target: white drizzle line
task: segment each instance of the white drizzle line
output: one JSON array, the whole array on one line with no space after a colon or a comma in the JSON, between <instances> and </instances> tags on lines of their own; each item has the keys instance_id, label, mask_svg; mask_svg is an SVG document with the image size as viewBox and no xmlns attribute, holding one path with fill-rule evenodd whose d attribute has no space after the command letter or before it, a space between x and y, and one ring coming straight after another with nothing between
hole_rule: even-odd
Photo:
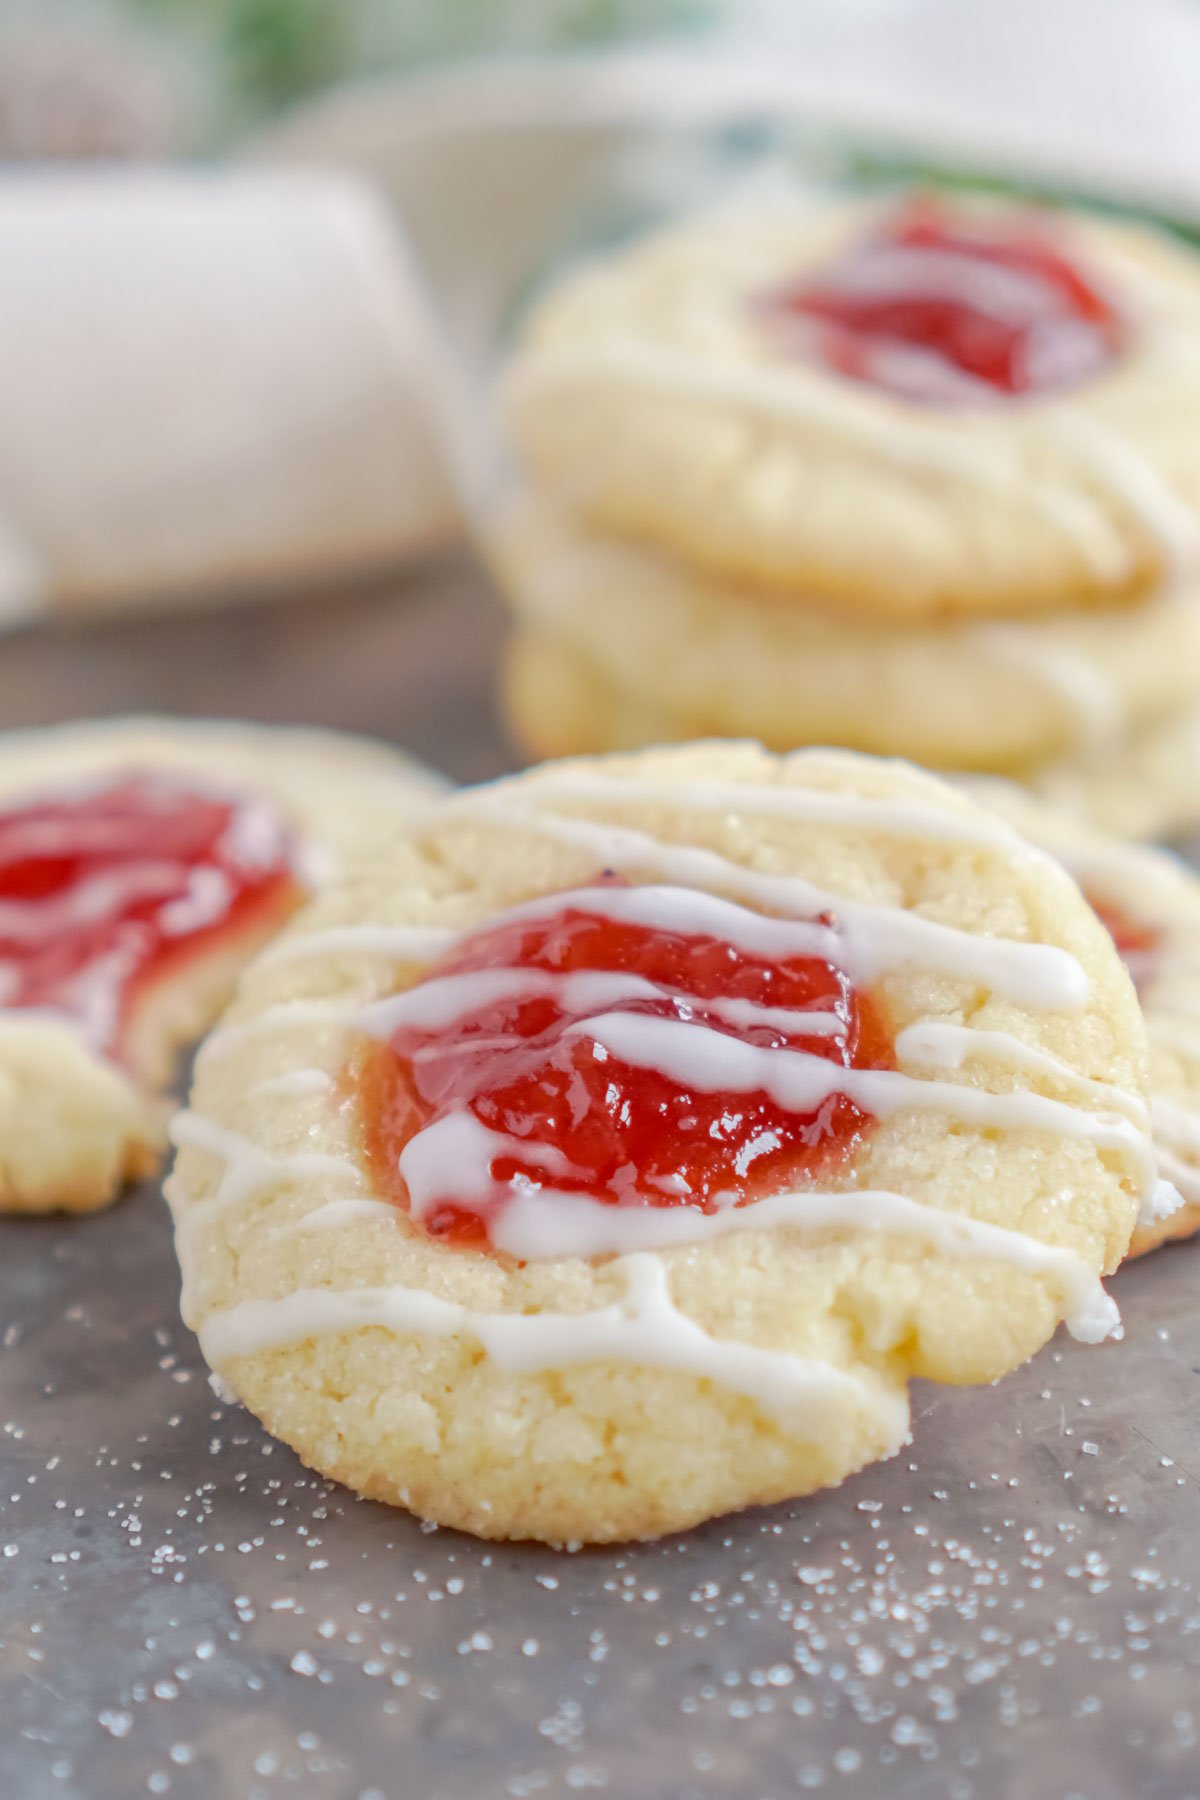
<instances>
[{"instance_id":1,"label":"white drizzle line","mask_svg":"<svg viewBox=\"0 0 1200 1800\"><path fill-rule=\"evenodd\" d=\"M255 1083L247 1090L247 1098L274 1096L294 1098L302 1098L331 1092L335 1086L334 1079L327 1071L315 1068L303 1068L266 1078Z\"/></svg>"},{"instance_id":2,"label":"white drizzle line","mask_svg":"<svg viewBox=\"0 0 1200 1800\"><path fill-rule=\"evenodd\" d=\"M322 1001L288 1000L266 1007L253 1017L224 1024L213 1031L202 1045L194 1064L199 1069L241 1043L300 1026L344 1025L346 1021L345 1008L337 1003Z\"/></svg>"},{"instance_id":3,"label":"white drizzle line","mask_svg":"<svg viewBox=\"0 0 1200 1800\"><path fill-rule=\"evenodd\" d=\"M806 1051L751 1045L688 1021L627 1013L596 1014L569 1029L628 1064L667 1075L684 1086L702 1092L764 1092L788 1111L808 1112L841 1093L880 1119L909 1111L937 1111L979 1128L1043 1131L1132 1155L1141 1170L1143 1195L1150 1202L1158 1179L1153 1147L1144 1130L1122 1115L1086 1111L1046 1097L1017 1090L997 1094L965 1085L917 1079L898 1070L857 1070ZM496 1193L490 1167L496 1155L507 1155L569 1177L570 1169L556 1148L490 1131L466 1110L448 1114L412 1135L399 1156L399 1170L408 1190L413 1214L418 1218L452 1194L457 1205L480 1208ZM525 1259L564 1253L551 1238L541 1251L530 1238L519 1248L502 1245ZM605 1208L616 1232L618 1209ZM704 1215L691 1213L693 1225Z\"/></svg>"},{"instance_id":4,"label":"white drizzle line","mask_svg":"<svg viewBox=\"0 0 1200 1800\"><path fill-rule=\"evenodd\" d=\"M796 419L836 431L894 464L969 482L1005 500L1016 499L1057 526L1079 549L1093 569L1108 578L1126 573L1130 562L1128 548L1101 506L1069 485L1023 469L1015 450L969 435L957 418L951 431L914 416L914 409L863 404L862 397L794 368L732 369L629 342L582 351L540 351L510 380L514 387L556 387L591 375L653 388L672 397L746 405L775 418Z\"/></svg>"},{"instance_id":5,"label":"white drizzle line","mask_svg":"<svg viewBox=\"0 0 1200 1800\"><path fill-rule=\"evenodd\" d=\"M275 1300L249 1300L210 1317L198 1331L202 1349L212 1366L316 1338L377 1326L399 1336L475 1338L498 1367L517 1374L606 1362L676 1370L746 1396L799 1439L818 1438L851 1408L873 1412L885 1430L890 1450L898 1448L908 1429L907 1401L828 1364L735 1341L715 1339L673 1306L666 1268L652 1255L635 1255L622 1260L628 1289L624 1299L583 1314L480 1313L421 1290L397 1285L344 1291L305 1288Z\"/></svg>"},{"instance_id":6,"label":"white drizzle line","mask_svg":"<svg viewBox=\"0 0 1200 1800\"><path fill-rule=\"evenodd\" d=\"M895 1037L895 1051L901 1062L914 1062L947 1069L962 1069L971 1058L995 1060L1048 1075L1079 1092L1104 1100L1143 1128L1148 1121L1148 1109L1141 1097L1115 1085L1082 1074L1057 1057L1027 1044L1011 1033L935 1020L919 1021L901 1030Z\"/></svg>"},{"instance_id":7,"label":"white drizzle line","mask_svg":"<svg viewBox=\"0 0 1200 1800\"><path fill-rule=\"evenodd\" d=\"M168 1129L171 1142L178 1148L195 1148L223 1162L224 1168L216 1190L208 1199L188 1206L187 1217L208 1222L220 1214L241 1204L281 1182L332 1179L361 1189L362 1179L353 1165L333 1155L316 1152L271 1152L236 1132L188 1109L175 1115Z\"/></svg>"},{"instance_id":8,"label":"white drizzle line","mask_svg":"<svg viewBox=\"0 0 1200 1800\"><path fill-rule=\"evenodd\" d=\"M817 1054L788 1048L767 1048L733 1039L696 1023L644 1015L611 1013L594 1016L575 1028L632 1066L655 1070L701 1092L765 1092L784 1109L808 1112L835 1094L843 1094L880 1119L911 1109L941 1111L971 1125L1019 1130L1040 1130L1130 1152L1141 1164L1149 1186L1155 1178L1153 1151L1147 1137L1125 1117L1084 1111L1056 1100L1019 1090L996 1094L961 1084L915 1079L898 1070L847 1068Z\"/></svg>"},{"instance_id":9,"label":"white drizzle line","mask_svg":"<svg viewBox=\"0 0 1200 1800\"><path fill-rule=\"evenodd\" d=\"M634 796L629 783L618 780L551 773L542 780L542 790L589 804L627 804L633 798L645 805L662 804L674 811L715 813L724 816L752 815L782 816L801 822L828 824L887 835L992 849L1016 859L1029 860L1032 847L998 814L986 817L960 816L943 807L872 796L831 793L794 784L742 783L708 781L677 784L638 781Z\"/></svg>"},{"instance_id":10,"label":"white drizzle line","mask_svg":"<svg viewBox=\"0 0 1200 1800\"><path fill-rule=\"evenodd\" d=\"M354 1219L374 1219L396 1225L399 1217L396 1207L390 1203L366 1198L351 1198L329 1201L274 1229L272 1236L280 1237L338 1227Z\"/></svg>"},{"instance_id":11,"label":"white drizzle line","mask_svg":"<svg viewBox=\"0 0 1200 1800\"><path fill-rule=\"evenodd\" d=\"M695 896L698 908L706 902L737 930L733 942L744 943L752 922L768 928L800 916L811 935L821 932L812 917L828 910L837 917L839 930L825 933L824 947L806 953L828 956L856 979L870 982L883 973L903 968L931 968L973 980L1007 999L1048 1010L1080 1010L1086 1005L1090 983L1077 958L1057 946L978 936L901 909L850 900L820 888L805 879L752 871L713 851L693 846L668 845L637 829L546 813L487 792L451 799L442 814L545 836L594 855L599 866L619 870L654 868ZM619 918L617 894L661 895L678 889L636 886L629 889L578 890L596 896L595 909ZM536 918L562 906L561 894L515 907L493 923L524 917ZM763 909L755 913L705 891L713 888L730 890ZM636 804L637 789L631 784L629 800Z\"/></svg>"},{"instance_id":12,"label":"white drizzle line","mask_svg":"<svg viewBox=\"0 0 1200 1800\"><path fill-rule=\"evenodd\" d=\"M488 1224L494 1246L522 1261L643 1252L689 1246L734 1233L778 1229L816 1232L853 1230L913 1238L950 1256L1001 1261L1032 1275L1049 1277L1064 1298L1068 1330L1081 1341L1095 1342L1109 1335L1120 1321L1096 1274L1071 1250L1048 1245L1031 1236L956 1213L943 1211L887 1190L793 1191L772 1195L743 1206L727 1205L707 1214L694 1207L610 1205L578 1192L529 1189L517 1192ZM416 1199L410 1195L413 1215L420 1218Z\"/></svg>"},{"instance_id":13,"label":"white drizzle line","mask_svg":"<svg viewBox=\"0 0 1200 1800\"><path fill-rule=\"evenodd\" d=\"M433 978L397 994L366 1004L353 1015L353 1025L368 1036L387 1039L403 1026L429 1032L445 1029L465 1015L504 1001L550 997L567 1015L581 1015L638 1000L673 1000L690 1010L700 1010L745 1029L757 1027L806 1036L836 1036L847 1031L847 1020L832 1012L766 1006L739 998L706 998L665 988L644 978L629 973L586 970L567 972L517 967L498 967Z\"/></svg>"},{"instance_id":14,"label":"white drizzle line","mask_svg":"<svg viewBox=\"0 0 1200 1800\"><path fill-rule=\"evenodd\" d=\"M1095 1341L1113 1331L1118 1315L1099 1280L1077 1255L1022 1233L931 1207L885 1190L780 1193L741 1207L729 1205L707 1215L694 1207L611 1206L574 1192L518 1192L491 1227L495 1247L524 1261L630 1253L685 1246L733 1233L782 1227L811 1231L856 1229L915 1237L950 1255L992 1258L1054 1281L1066 1299L1068 1330L1085 1341ZM214 1127L212 1132L183 1133L211 1153L228 1157L232 1191L257 1192L264 1181L288 1174L304 1179L317 1172L312 1155L257 1152L245 1139ZM468 1161L519 1148L525 1160L543 1164L556 1174L569 1174L570 1166L562 1152L549 1145L520 1145L467 1116L452 1115L413 1139L405 1151L442 1128L458 1158ZM323 1228L360 1216L399 1221L395 1207L366 1197L327 1201L279 1229L279 1235ZM410 1208L418 1221L438 1198L420 1171L410 1165ZM470 1144L458 1126L472 1125L479 1145ZM455 1196L459 1204L470 1207L470 1191ZM198 1209L201 1216L212 1217L212 1201ZM253 1165L256 1157L270 1164L269 1170Z\"/></svg>"},{"instance_id":15,"label":"white drizzle line","mask_svg":"<svg viewBox=\"0 0 1200 1800\"><path fill-rule=\"evenodd\" d=\"M663 845L640 831L548 815L479 796L456 810L583 844L606 866L658 867L702 888L715 880L764 904L809 917L772 918L709 894L667 887L575 890L611 916L632 917L678 931L699 914L717 936L766 945L777 955L782 934L796 953L822 953L868 978L886 968L929 962L1047 1006L1082 1006L1087 979L1076 959L1054 947L978 938L893 909L845 901L796 878L756 874L703 849ZM680 1367L735 1387L743 1375L763 1405L788 1369L804 1390L864 1386L832 1368L743 1345L718 1345L671 1305L665 1269L651 1256L639 1251L628 1258L631 1292L627 1302L577 1319L561 1315L477 1315L418 1290L303 1291L275 1302L247 1302L211 1319L202 1334L209 1359L373 1322L398 1330L474 1333L498 1362L530 1369L612 1358ZM1036 1095L990 1093L883 1071L846 1070L808 1053L766 1050L687 1023L612 1012L587 1021L588 1034L629 1061L662 1068L698 1086L779 1088L785 1104L805 1108L831 1090L856 1093L878 1117L912 1104L945 1107L972 1122L1051 1130L1136 1149L1142 1141L1128 1119L1090 1115ZM898 1195L783 1195L753 1207L700 1215L710 1233L784 1220L826 1228L845 1225L855 1208L877 1228L914 1230L956 1253L992 1255L1057 1279L1065 1289L1069 1313L1085 1336L1113 1329L1115 1313L1090 1271L1068 1252L957 1214L940 1214ZM273 1154L195 1114L182 1114L172 1129L174 1141L226 1159L224 1173L201 1217L236 1203L281 1178L358 1175L337 1157ZM448 947L452 933L350 926L288 942L285 954L310 953L321 936L325 949L427 957ZM311 1215L324 1220L384 1211L376 1201L327 1202ZM560 1174L566 1159L552 1146L519 1146L522 1156ZM558 893L513 909L504 919L534 918L572 898ZM841 928L834 932L811 918L827 907L836 908ZM684 1221L665 1213L649 1229L677 1232ZM527 1192L518 1199L555 1208L555 1197ZM424 1154L417 1133L401 1159ZM536 1243L546 1255L546 1231L539 1225Z\"/></svg>"}]
</instances>

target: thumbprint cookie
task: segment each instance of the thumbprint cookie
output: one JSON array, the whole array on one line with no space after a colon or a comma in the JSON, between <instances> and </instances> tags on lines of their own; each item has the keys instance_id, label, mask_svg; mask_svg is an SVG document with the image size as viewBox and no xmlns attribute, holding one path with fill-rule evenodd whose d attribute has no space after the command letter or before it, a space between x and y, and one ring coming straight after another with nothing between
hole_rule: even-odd
<instances>
[{"instance_id":1,"label":"thumbprint cookie","mask_svg":"<svg viewBox=\"0 0 1200 1800\"><path fill-rule=\"evenodd\" d=\"M89 1211L111 1202L127 1181L154 1169L166 1141L163 1094L180 1050L199 1036L226 1003L240 968L320 883L339 874L365 842L398 826L416 800L438 791L435 778L384 746L318 731L149 718L123 719L0 736L0 1211Z\"/></svg>"},{"instance_id":2,"label":"thumbprint cookie","mask_svg":"<svg viewBox=\"0 0 1200 1800\"><path fill-rule=\"evenodd\" d=\"M789 601L816 594L847 612L914 623L955 615L1014 616L1130 598L1161 585L1180 560L1195 559L1200 498L1200 263L1183 245L1151 230L1029 205L923 196L715 212L648 235L562 277L533 309L501 383L499 402L518 457L533 483L592 529L652 545L691 569Z\"/></svg>"},{"instance_id":3,"label":"thumbprint cookie","mask_svg":"<svg viewBox=\"0 0 1200 1800\"><path fill-rule=\"evenodd\" d=\"M1145 1120L1145 1033L1133 986L1109 935L1061 866L966 796L914 768L832 751L776 756L725 742L553 765L435 802L349 883L328 887L244 973L235 1003L199 1051L191 1102L171 1127L179 1153L168 1187L184 1278L183 1307L212 1369L310 1465L370 1496L482 1536L562 1543L650 1538L747 1505L806 1494L896 1451L908 1433L908 1381L991 1383L1035 1352L1061 1323L1093 1342L1117 1325L1100 1277L1119 1263L1158 1186Z\"/></svg>"}]
</instances>

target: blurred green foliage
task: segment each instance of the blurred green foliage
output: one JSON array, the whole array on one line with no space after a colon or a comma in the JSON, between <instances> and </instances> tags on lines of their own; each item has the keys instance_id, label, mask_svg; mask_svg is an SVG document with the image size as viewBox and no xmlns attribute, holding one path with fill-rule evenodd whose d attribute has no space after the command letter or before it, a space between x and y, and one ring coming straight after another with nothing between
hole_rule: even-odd
<instances>
[{"instance_id":1,"label":"blurred green foliage","mask_svg":"<svg viewBox=\"0 0 1200 1800\"><path fill-rule=\"evenodd\" d=\"M266 113L353 74L428 64L460 57L594 44L671 29L712 16L716 0L124 0L125 9L191 40L217 70L229 111L242 120Z\"/></svg>"}]
</instances>

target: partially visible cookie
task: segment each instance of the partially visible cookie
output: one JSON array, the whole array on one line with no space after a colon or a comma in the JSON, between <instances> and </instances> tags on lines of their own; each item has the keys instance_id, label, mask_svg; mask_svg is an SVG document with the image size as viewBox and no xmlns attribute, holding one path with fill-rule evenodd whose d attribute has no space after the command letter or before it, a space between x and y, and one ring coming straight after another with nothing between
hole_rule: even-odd
<instances>
[{"instance_id":1,"label":"partially visible cookie","mask_svg":"<svg viewBox=\"0 0 1200 1800\"><path fill-rule=\"evenodd\" d=\"M753 589L707 579L679 561L576 525L563 511L527 495L492 535L492 561L519 623L508 679L511 709L520 739L540 754L582 753L703 735L753 736L776 750L831 743L953 770L1015 771L1119 742L1131 732L1200 699L1200 593L1184 586L1135 607L1093 608L1002 622L974 620L913 624L855 618L815 594L778 605Z\"/></svg>"},{"instance_id":2,"label":"partially visible cookie","mask_svg":"<svg viewBox=\"0 0 1200 1800\"><path fill-rule=\"evenodd\" d=\"M1200 707L1188 706L1146 725L1110 746L1070 755L1027 773L1022 780L1040 797L1065 812L1072 813L1117 836L1139 841L1184 840L1200 830Z\"/></svg>"},{"instance_id":3,"label":"partially visible cookie","mask_svg":"<svg viewBox=\"0 0 1200 1800\"><path fill-rule=\"evenodd\" d=\"M918 622L951 616L1029 615L1135 595L1155 587L1182 557L1196 557L1200 480L1200 367L1192 351L1200 326L1200 262L1180 244L1148 229L1004 202L958 199L810 203L755 216L726 209L640 239L560 278L534 309L506 370L501 404L518 453L531 481L595 530L648 543L717 579L759 588L785 606L793 596L817 593L862 616Z\"/></svg>"},{"instance_id":4,"label":"partially visible cookie","mask_svg":"<svg viewBox=\"0 0 1200 1800\"><path fill-rule=\"evenodd\" d=\"M1002 783L975 782L970 791L1065 864L1108 929L1135 982L1146 1023L1149 1048L1150 1117L1162 1176L1178 1190L1184 1204L1150 1217L1136 1230L1129 1254L1137 1256L1163 1242L1200 1232L1200 876L1168 852L1118 842Z\"/></svg>"},{"instance_id":5,"label":"partially visible cookie","mask_svg":"<svg viewBox=\"0 0 1200 1800\"><path fill-rule=\"evenodd\" d=\"M403 755L372 743L322 731L138 718L0 735L0 1211L92 1210L112 1200L127 1180L153 1169L165 1142L163 1093L181 1048L199 1036L225 1002L243 963L325 879L348 876L354 857L376 838L396 830L417 801L438 791L439 781Z\"/></svg>"},{"instance_id":6,"label":"partially visible cookie","mask_svg":"<svg viewBox=\"0 0 1200 1800\"><path fill-rule=\"evenodd\" d=\"M1156 1179L1145 1123L1144 1029L1132 986L1108 935L1060 867L960 794L911 767L825 751L778 759L749 744L702 744L544 768L439 802L349 885L325 891L244 975L235 1005L200 1051L189 1109L172 1127L180 1153L168 1187L184 1274L184 1310L212 1367L306 1462L369 1495L485 1536L592 1542L655 1536L736 1507L807 1493L896 1448L906 1434L908 1379L989 1383L1034 1352L1065 1317L1082 1337L1102 1337L1113 1316L1096 1278L1119 1261Z\"/></svg>"}]
</instances>

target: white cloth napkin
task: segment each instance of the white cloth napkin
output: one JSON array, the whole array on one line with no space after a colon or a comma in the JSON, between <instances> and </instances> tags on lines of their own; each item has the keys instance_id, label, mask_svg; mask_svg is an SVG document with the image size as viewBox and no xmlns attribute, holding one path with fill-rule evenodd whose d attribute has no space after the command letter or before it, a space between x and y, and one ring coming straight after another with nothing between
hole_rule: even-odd
<instances>
[{"instance_id":1,"label":"white cloth napkin","mask_svg":"<svg viewBox=\"0 0 1200 1800\"><path fill-rule=\"evenodd\" d=\"M86 609L308 584L334 573L386 564L451 532L455 508L433 441L427 402L429 328L408 252L388 208L356 177L253 170L207 173L110 172L13 176L0 182L0 617L10 623L48 609Z\"/></svg>"}]
</instances>

